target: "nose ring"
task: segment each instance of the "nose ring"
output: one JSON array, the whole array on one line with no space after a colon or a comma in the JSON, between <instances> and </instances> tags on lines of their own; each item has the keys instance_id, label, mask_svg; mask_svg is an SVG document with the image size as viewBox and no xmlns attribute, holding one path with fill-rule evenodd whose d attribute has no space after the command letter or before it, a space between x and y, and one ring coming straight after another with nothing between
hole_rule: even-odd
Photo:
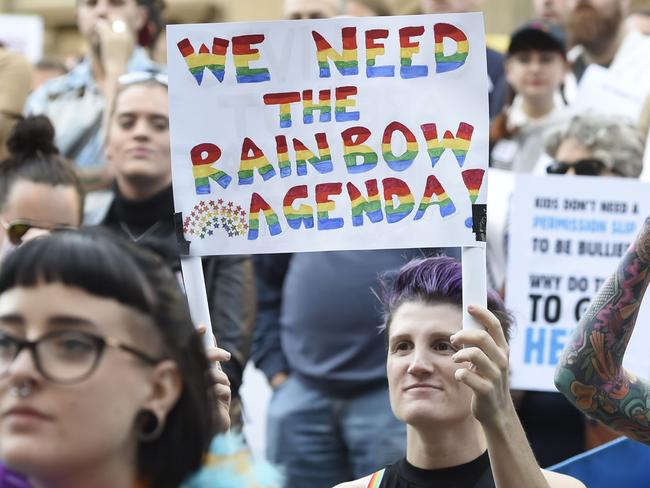
<instances>
[{"instance_id":1,"label":"nose ring","mask_svg":"<svg viewBox=\"0 0 650 488\"><path fill-rule=\"evenodd\" d=\"M30 381L18 386L15 385L11 387L10 392L11 395L17 398L25 398L31 395L33 391L33 386Z\"/></svg>"}]
</instances>

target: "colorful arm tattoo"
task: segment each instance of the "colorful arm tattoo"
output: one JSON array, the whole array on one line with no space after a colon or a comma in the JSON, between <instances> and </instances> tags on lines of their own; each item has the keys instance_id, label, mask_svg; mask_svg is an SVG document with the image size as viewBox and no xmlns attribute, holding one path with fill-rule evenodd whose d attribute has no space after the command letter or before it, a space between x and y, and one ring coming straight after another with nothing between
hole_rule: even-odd
<instances>
[{"instance_id":1,"label":"colorful arm tattoo","mask_svg":"<svg viewBox=\"0 0 650 488\"><path fill-rule=\"evenodd\" d=\"M650 444L650 382L642 380L622 367L623 357L634 327L644 292L650 280L650 217L648 217L638 237L622 259L615 273L607 280L591 303L572 336L564 351L561 362L556 371L555 382L558 389L582 411L628 437Z\"/></svg>"}]
</instances>

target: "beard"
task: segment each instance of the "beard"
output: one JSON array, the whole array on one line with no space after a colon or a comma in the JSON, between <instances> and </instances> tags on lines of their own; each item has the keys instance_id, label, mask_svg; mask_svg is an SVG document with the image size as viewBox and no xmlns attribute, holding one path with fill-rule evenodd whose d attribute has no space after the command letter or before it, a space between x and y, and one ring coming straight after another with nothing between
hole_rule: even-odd
<instances>
[{"instance_id":1,"label":"beard","mask_svg":"<svg viewBox=\"0 0 650 488\"><path fill-rule=\"evenodd\" d=\"M605 51L611 44L612 40L616 38L623 21L623 12L620 3L616 2L612 2L612 7L609 12L604 12L596 8L588 2L578 2L578 5L570 12L566 27L567 32L571 45L582 45L587 51L595 54L599 54Z\"/></svg>"}]
</instances>

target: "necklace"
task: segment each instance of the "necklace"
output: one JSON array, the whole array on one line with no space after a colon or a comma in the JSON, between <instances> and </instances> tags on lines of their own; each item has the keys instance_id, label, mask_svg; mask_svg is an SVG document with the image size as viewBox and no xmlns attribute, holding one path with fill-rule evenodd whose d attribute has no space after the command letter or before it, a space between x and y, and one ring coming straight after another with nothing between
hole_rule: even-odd
<instances>
[{"instance_id":1,"label":"necklace","mask_svg":"<svg viewBox=\"0 0 650 488\"><path fill-rule=\"evenodd\" d=\"M138 242L143 239L151 235L154 231L158 229L162 223L162 219L160 219L146 229L138 235L135 235L129 228L125 221L120 220L120 227L128 236L133 242Z\"/></svg>"}]
</instances>

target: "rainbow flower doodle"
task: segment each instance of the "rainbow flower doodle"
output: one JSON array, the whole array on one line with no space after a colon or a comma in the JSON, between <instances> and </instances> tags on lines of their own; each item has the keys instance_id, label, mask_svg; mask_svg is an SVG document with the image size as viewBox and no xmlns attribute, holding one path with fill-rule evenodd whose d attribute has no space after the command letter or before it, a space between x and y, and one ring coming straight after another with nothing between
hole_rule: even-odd
<instances>
[{"instance_id":1,"label":"rainbow flower doodle","mask_svg":"<svg viewBox=\"0 0 650 488\"><path fill-rule=\"evenodd\" d=\"M203 239L211 237L215 234L218 229L222 229L229 238L242 236L248 231L247 214L245 210L239 205L234 202L217 199L219 200L200 201L186 217L183 222L183 228L184 234Z\"/></svg>"}]
</instances>

